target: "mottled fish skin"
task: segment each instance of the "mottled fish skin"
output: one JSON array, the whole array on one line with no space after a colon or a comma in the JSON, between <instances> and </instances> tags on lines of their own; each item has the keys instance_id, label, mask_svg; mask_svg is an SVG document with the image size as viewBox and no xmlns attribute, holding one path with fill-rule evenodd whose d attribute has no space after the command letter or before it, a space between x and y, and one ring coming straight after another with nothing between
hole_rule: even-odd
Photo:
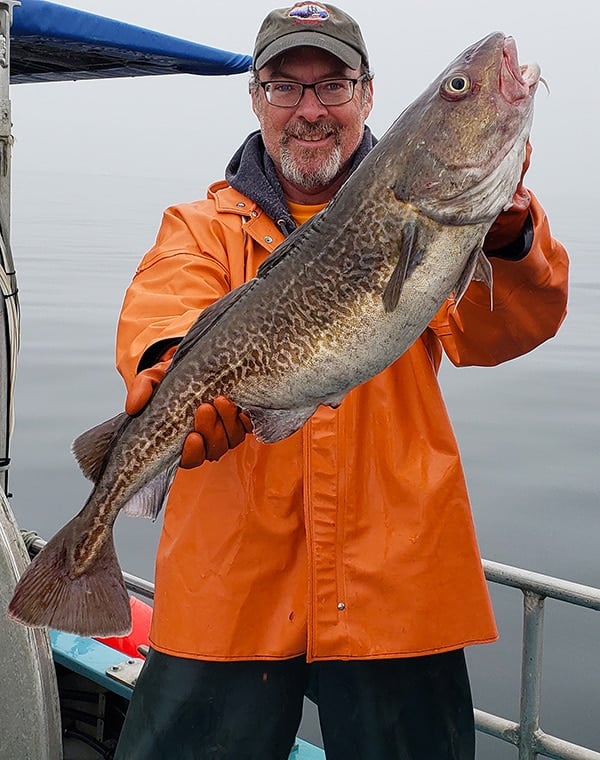
<instances>
[{"instance_id":1,"label":"mottled fish skin","mask_svg":"<svg viewBox=\"0 0 600 760\"><path fill-rule=\"evenodd\" d=\"M481 248L486 232L501 210L509 205L518 182L531 123L539 67L518 67L514 41L496 32L465 51L405 110L324 210L292 234L261 267L258 276L204 311L178 349L170 369L148 406L136 418L122 415L84 434L74 444L74 454L95 485L84 508L45 548L21 579L9 608L11 617L28 625L49 626L86 635L109 635L129 629L129 609L112 541L112 526L120 510L155 518L165 498L198 404L224 394L250 413L258 439L269 443L286 437L302 426L320 404L338 405L349 390L377 374L394 361L418 338L447 298L465 288L474 271L487 271ZM108 616L98 601L100 585L113 608Z\"/></svg>"}]
</instances>

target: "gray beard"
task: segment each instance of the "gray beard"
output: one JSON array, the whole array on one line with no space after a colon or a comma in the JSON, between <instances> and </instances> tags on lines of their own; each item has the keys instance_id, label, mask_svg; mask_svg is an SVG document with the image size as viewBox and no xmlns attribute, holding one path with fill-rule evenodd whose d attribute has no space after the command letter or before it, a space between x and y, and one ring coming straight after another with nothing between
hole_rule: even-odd
<instances>
[{"instance_id":1,"label":"gray beard","mask_svg":"<svg viewBox=\"0 0 600 760\"><path fill-rule=\"evenodd\" d=\"M336 179L340 172L342 167L340 146L336 144L327 158L316 171L307 172L301 169L295 162L289 152L286 143L281 148L280 156L281 162L281 171L286 180L305 191L314 191L327 186Z\"/></svg>"}]
</instances>

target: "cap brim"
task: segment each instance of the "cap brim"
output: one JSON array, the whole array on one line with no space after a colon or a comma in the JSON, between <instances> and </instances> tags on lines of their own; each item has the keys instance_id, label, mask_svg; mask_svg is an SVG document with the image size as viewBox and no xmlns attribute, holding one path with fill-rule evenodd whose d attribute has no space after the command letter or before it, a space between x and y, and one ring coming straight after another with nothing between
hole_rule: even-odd
<instances>
[{"instance_id":1,"label":"cap brim","mask_svg":"<svg viewBox=\"0 0 600 760\"><path fill-rule=\"evenodd\" d=\"M310 32L297 32L286 35L276 40L266 47L257 57L254 62L254 69L260 69L275 57L293 48L304 46L316 47L324 50L335 56L352 69L358 69L361 64L361 54L350 46L329 36L312 31Z\"/></svg>"}]
</instances>

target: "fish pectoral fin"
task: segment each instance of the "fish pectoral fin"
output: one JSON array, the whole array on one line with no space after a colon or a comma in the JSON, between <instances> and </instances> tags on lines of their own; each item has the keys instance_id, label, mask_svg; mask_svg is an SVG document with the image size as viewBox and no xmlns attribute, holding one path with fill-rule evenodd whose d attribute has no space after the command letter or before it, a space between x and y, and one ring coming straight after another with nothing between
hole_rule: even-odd
<instances>
[{"instance_id":1,"label":"fish pectoral fin","mask_svg":"<svg viewBox=\"0 0 600 760\"><path fill-rule=\"evenodd\" d=\"M490 293L490 309L493 309L493 278L492 267L488 259L481 248L478 248L473 251L454 289L455 302L458 305L472 280L480 281L484 283L488 286Z\"/></svg>"},{"instance_id":2,"label":"fish pectoral fin","mask_svg":"<svg viewBox=\"0 0 600 760\"><path fill-rule=\"evenodd\" d=\"M316 405L311 407L290 409L277 409L258 407L245 407L244 411L250 414L254 433L259 441L266 443L272 443L284 439L300 429L316 410Z\"/></svg>"},{"instance_id":3,"label":"fish pectoral fin","mask_svg":"<svg viewBox=\"0 0 600 760\"><path fill-rule=\"evenodd\" d=\"M72 443L71 450L85 477L96 483L101 472L106 454L111 445L113 440L119 433L130 418L124 411L114 417L80 434Z\"/></svg>"},{"instance_id":4,"label":"fish pectoral fin","mask_svg":"<svg viewBox=\"0 0 600 760\"><path fill-rule=\"evenodd\" d=\"M405 280L422 258L423 253L418 243L417 224L413 221L408 221L403 228L398 261L383 292L382 298L385 310L388 314L397 307Z\"/></svg>"},{"instance_id":5,"label":"fish pectoral fin","mask_svg":"<svg viewBox=\"0 0 600 760\"><path fill-rule=\"evenodd\" d=\"M138 491L126 502L122 509L124 513L130 517L141 517L153 520L157 518L166 500L177 470L178 463L176 462L157 476Z\"/></svg>"}]
</instances>

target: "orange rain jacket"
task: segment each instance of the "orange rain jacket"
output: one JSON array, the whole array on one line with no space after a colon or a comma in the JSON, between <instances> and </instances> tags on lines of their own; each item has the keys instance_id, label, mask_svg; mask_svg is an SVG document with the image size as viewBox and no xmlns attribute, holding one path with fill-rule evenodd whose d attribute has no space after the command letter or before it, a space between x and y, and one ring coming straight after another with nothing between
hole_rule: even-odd
<instances>
[{"instance_id":1,"label":"orange rain jacket","mask_svg":"<svg viewBox=\"0 0 600 760\"><path fill-rule=\"evenodd\" d=\"M493 365L525 353L553 335L565 316L568 264L565 249L551 237L545 213L533 197L534 242L528 255L518 262L494 259L494 310L485 285L473 282L456 310L450 300L415 344L388 369L351 392L336 411L323 406L296 434L276 444L260 444L252 435L220 460L191 471L179 470L170 492L156 561L156 594L150 643L159 651L184 657L215 660L288 658L306 653L308 659L385 658L435 653L496 639L497 634L482 568L458 448L436 378L443 350L455 365ZM204 307L257 273L257 267L283 239L281 232L257 205L222 181L210 187L208 199L167 209L155 245L143 259L125 296L118 332L117 366L129 386L145 351L156 342L183 335Z\"/></svg>"}]
</instances>

